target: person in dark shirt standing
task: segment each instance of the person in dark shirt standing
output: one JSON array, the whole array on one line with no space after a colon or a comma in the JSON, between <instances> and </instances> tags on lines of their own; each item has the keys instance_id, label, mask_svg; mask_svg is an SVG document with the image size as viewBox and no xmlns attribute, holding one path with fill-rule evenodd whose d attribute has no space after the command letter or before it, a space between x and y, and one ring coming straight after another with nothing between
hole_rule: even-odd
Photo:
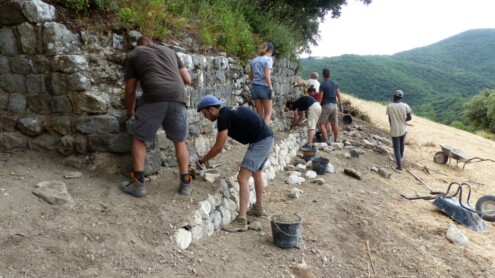
<instances>
[{"instance_id":1,"label":"person in dark shirt standing","mask_svg":"<svg viewBox=\"0 0 495 278\"><path fill-rule=\"evenodd\" d=\"M219 154L222 150L228 137L229 137L243 144L249 144L247 151L244 156L237 178L240 188L240 192L239 213L238 217L229 224L221 227L228 232L240 232L247 231L247 215L261 216L266 215L263 206L263 192L264 184L262 174L262 170L271 152L274 142L273 134L271 129L259 115L249 108L244 106L236 107L221 107L222 102L213 96L207 95L200 100L197 111L203 113L204 117L213 122L217 120L217 125L218 133L214 145L204 156L197 160L195 164L198 169L204 169L207 162ZM256 198L256 202L249 211L247 211L249 200L249 180L252 176L254 179Z\"/></svg>"},{"instance_id":2,"label":"person in dark shirt standing","mask_svg":"<svg viewBox=\"0 0 495 278\"><path fill-rule=\"evenodd\" d=\"M291 129L298 125L304 117L301 114L308 110L307 122L308 128L307 145L311 146L313 144L313 140L317 123L321 113L322 109L320 105L313 97L309 96L303 96L295 101L288 101L285 106L290 110L294 110L294 117L291 125Z\"/></svg>"},{"instance_id":3,"label":"person in dark shirt standing","mask_svg":"<svg viewBox=\"0 0 495 278\"><path fill-rule=\"evenodd\" d=\"M324 81L320 85L320 91L323 95L321 100L322 110L318 123L319 123L321 132L325 141L328 141L330 132L329 127L331 126L333 133L333 140L337 141L338 136L339 132L338 123L337 111L342 112L342 103L340 94L339 87L336 81L330 79L330 70L325 68L322 72L323 73ZM329 120L330 125L326 125Z\"/></svg>"},{"instance_id":4,"label":"person in dark shirt standing","mask_svg":"<svg viewBox=\"0 0 495 278\"><path fill-rule=\"evenodd\" d=\"M188 163L189 157L185 141L188 135L186 96L185 85L191 84L191 77L174 51L164 46L155 45L149 37L141 36L137 41L137 47L127 56L125 79L125 93L127 116L130 118L127 123L128 131L133 134L132 147L133 170L131 174L132 181L124 183L119 186L120 190L135 197L143 197L149 194L144 184L144 167L146 155L146 147L145 142L154 140L157 131L161 125L166 133L167 138L174 142L180 175L180 183L179 194L184 195L190 195L192 191L192 179L189 174ZM143 90L143 94L139 99L136 109L136 89L139 81Z\"/></svg>"}]
</instances>

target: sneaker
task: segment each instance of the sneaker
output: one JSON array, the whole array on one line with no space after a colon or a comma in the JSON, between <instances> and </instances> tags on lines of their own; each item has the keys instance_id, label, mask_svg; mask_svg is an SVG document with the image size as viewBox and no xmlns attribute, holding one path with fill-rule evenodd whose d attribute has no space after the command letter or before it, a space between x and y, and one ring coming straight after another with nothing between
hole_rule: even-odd
<instances>
[{"instance_id":1,"label":"sneaker","mask_svg":"<svg viewBox=\"0 0 495 278\"><path fill-rule=\"evenodd\" d=\"M248 230L247 218L238 216L238 217L229 224L222 227L223 230L229 232L244 232Z\"/></svg>"},{"instance_id":2,"label":"sneaker","mask_svg":"<svg viewBox=\"0 0 495 278\"><path fill-rule=\"evenodd\" d=\"M192 194L192 177L190 174L188 177L188 183L184 183L181 179L180 183L179 192L177 192L181 195L185 195L188 196Z\"/></svg>"},{"instance_id":3,"label":"sneaker","mask_svg":"<svg viewBox=\"0 0 495 278\"><path fill-rule=\"evenodd\" d=\"M135 179L132 181L130 181L122 183L119 187L120 190L125 193L131 195L135 197L143 197L148 195L148 191L145 185L137 180Z\"/></svg>"},{"instance_id":4,"label":"sneaker","mask_svg":"<svg viewBox=\"0 0 495 278\"><path fill-rule=\"evenodd\" d=\"M392 169L394 170L394 171L398 173L402 173L402 168L396 167Z\"/></svg>"},{"instance_id":5,"label":"sneaker","mask_svg":"<svg viewBox=\"0 0 495 278\"><path fill-rule=\"evenodd\" d=\"M250 216L254 216L258 217L267 216L267 214L264 209L263 206L255 203L256 204L253 204L251 208L247 211L247 215Z\"/></svg>"}]
</instances>

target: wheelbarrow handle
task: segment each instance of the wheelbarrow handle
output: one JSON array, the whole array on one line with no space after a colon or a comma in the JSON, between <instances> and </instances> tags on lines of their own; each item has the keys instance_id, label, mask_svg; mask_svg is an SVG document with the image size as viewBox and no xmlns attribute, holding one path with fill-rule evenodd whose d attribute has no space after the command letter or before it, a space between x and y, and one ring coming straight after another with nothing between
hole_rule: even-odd
<instances>
[{"instance_id":1,"label":"wheelbarrow handle","mask_svg":"<svg viewBox=\"0 0 495 278\"><path fill-rule=\"evenodd\" d=\"M408 200L432 200L438 198L438 196L420 196L412 197L408 197L403 194L400 194L400 196Z\"/></svg>"}]
</instances>

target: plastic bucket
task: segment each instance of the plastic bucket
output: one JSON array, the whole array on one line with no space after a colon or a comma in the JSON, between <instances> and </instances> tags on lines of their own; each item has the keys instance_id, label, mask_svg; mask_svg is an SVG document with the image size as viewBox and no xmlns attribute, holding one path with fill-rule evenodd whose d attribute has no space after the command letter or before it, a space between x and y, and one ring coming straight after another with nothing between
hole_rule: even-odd
<instances>
[{"instance_id":1,"label":"plastic bucket","mask_svg":"<svg viewBox=\"0 0 495 278\"><path fill-rule=\"evenodd\" d=\"M343 123L344 125L348 125L352 124L353 119L352 118L350 115L344 115L343 118Z\"/></svg>"},{"instance_id":2,"label":"plastic bucket","mask_svg":"<svg viewBox=\"0 0 495 278\"><path fill-rule=\"evenodd\" d=\"M317 157L319 158L313 158L311 159L312 163L312 169L319 175L324 175L328 166L329 160L325 158L321 157Z\"/></svg>"},{"instance_id":3,"label":"plastic bucket","mask_svg":"<svg viewBox=\"0 0 495 278\"><path fill-rule=\"evenodd\" d=\"M305 146L306 147L302 147L301 150L303 154L303 158L305 161L309 161L310 160L316 156L317 150L311 147Z\"/></svg>"},{"instance_id":4,"label":"plastic bucket","mask_svg":"<svg viewBox=\"0 0 495 278\"><path fill-rule=\"evenodd\" d=\"M275 245L281 248L292 248L297 246L300 236L302 228L302 218L296 214L292 215L280 214L276 214L271 216L270 217L273 241Z\"/></svg>"}]
</instances>

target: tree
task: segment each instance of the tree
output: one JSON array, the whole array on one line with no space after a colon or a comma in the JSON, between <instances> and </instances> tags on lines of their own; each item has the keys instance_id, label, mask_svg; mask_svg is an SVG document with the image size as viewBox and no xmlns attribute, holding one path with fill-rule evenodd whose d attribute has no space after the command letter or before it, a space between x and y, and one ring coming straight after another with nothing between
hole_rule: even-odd
<instances>
[{"instance_id":1,"label":"tree","mask_svg":"<svg viewBox=\"0 0 495 278\"><path fill-rule=\"evenodd\" d=\"M495 133L495 89L493 90L484 90L480 92L465 104L464 111L464 117L467 123L473 126L478 129L483 129L487 130L492 133Z\"/></svg>"},{"instance_id":2,"label":"tree","mask_svg":"<svg viewBox=\"0 0 495 278\"><path fill-rule=\"evenodd\" d=\"M324 21L326 15L331 12L332 18L338 18L341 14L341 7L347 4L347 0L256 0L255 2L259 12L263 14L268 14L279 22L289 25L293 32L298 33L299 41L299 52L309 52L311 45L317 45L320 37L319 32L319 24ZM370 4L373 0L358 0L366 5Z\"/></svg>"}]
</instances>

